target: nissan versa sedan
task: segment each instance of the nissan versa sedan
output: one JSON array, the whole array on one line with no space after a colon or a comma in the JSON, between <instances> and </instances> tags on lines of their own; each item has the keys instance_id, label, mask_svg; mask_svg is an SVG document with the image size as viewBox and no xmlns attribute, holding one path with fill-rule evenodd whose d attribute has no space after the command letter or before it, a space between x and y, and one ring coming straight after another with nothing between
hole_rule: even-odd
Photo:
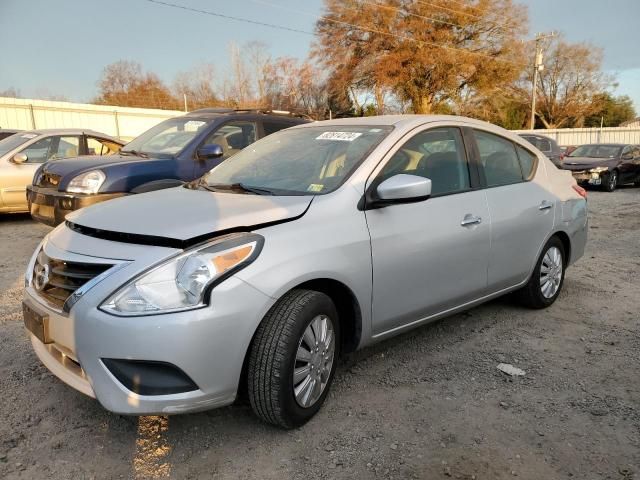
<instances>
[{"instance_id":1,"label":"nissan versa sedan","mask_svg":"<svg viewBox=\"0 0 640 480\"><path fill-rule=\"evenodd\" d=\"M0 141L0 213L9 212L25 212L29 210L26 194L26 189L31 183L37 169L45 162L84 155L97 155L104 156L116 154L124 143L119 140L98 132L79 129L43 129L16 133Z\"/></svg>"},{"instance_id":2,"label":"nissan versa sedan","mask_svg":"<svg viewBox=\"0 0 640 480\"><path fill-rule=\"evenodd\" d=\"M515 134L483 122L460 117L407 115L359 118L310 123L279 132L254 143L192 184L115 200L74 212L44 239L30 260L25 277L24 320L37 356L56 376L80 391L97 399L106 409L123 414L172 414L202 410L232 404L239 391L246 391L255 413L265 421L289 429L310 420L325 401L335 373L338 356L513 291L528 308L547 308L559 297L566 269L583 255L587 236L587 204L584 191L566 171L557 170L543 154Z\"/></svg>"}]
</instances>

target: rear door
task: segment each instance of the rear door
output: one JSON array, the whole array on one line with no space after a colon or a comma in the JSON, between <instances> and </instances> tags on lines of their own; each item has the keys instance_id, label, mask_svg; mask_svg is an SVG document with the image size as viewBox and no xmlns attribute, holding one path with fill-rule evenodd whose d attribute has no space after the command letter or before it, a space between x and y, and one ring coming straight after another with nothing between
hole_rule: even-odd
<instances>
[{"instance_id":1,"label":"rear door","mask_svg":"<svg viewBox=\"0 0 640 480\"><path fill-rule=\"evenodd\" d=\"M427 200L414 203L398 204L365 211L371 238L373 277L373 335L379 335L421 320L479 297L485 293L487 280L487 266L490 244L490 217L484 193L479 187L477 170L469 164L461 129L449 125L437 128L423 128L411 133L392 151L369 179L368 187L398 174L411 174L430 178L432 182L432 196Z\"/></svg>"},{"instance_id":2,"label":"rear door","mask_svg":"<svg viewBox=\"0 0 640 480\"><path fill-rule=\"evenodd\" d=\"M476 140L476 153L479 157L491 221L491 249L488 268L488 287L492 293L524 282L532 270L542 247L553 228L555 211L558 207L555 196L546 189L546 172L544 166L535 154L506 138L490 132L474 128L473 134Z\"/></svg>"}]
</instances>

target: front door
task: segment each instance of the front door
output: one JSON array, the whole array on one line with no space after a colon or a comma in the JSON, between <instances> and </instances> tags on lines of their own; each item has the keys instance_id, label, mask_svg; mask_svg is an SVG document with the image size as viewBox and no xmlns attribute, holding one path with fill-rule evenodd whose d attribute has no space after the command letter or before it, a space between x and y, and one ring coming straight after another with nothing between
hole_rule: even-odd
<instances>
[{"instance_id":1,"label":"front door","mask_svg":"<svg viewBox=\"0 0 640 480\"><path fill-rule=\"evenodd\" d=\"M374 337L419 321L425 318L482 296L486 290L488 257L490 246L490 221L484 192L477 189L475 176L471 175L461 130L454 127L438 127L413 133L388 159L370 182L376 182L400 173L418 175L432 179L432 196L427 200L415 203L399 204L365 211L371 239L373 274L372 325Z\"/></svg>"}]
</instances>

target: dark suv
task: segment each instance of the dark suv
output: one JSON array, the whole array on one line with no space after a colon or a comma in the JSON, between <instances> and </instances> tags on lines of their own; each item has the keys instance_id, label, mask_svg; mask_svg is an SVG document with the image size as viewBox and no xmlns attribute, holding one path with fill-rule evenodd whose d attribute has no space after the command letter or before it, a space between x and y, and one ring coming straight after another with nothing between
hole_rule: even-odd
<instances>
[{"instance_id":1,"label":"dark suv","mask_svg":"<svg viewBox=\"0 0 640 480\"><path fill-rule=\"evenodd\" d=\"M121 196L178 186L197 179L226 159L257 140L274 132L309 121L288 113L253 110L201 109L162 122L125 145L117 156L105 157L91 156L46 163L35 172L32 186L26 188L29 207L35 220L53 226L62 222L66 214L83 207Z\"/></svg>"},{"instance_id":2,"label":"dark suv","mask_svg":"<svg viewBox=\"0 0 640 480\"><path fill-rule=\"evenodd\" d=\"M525 133L518 135L525 139L548 157L557 168L562 168L562 162L565 156L564 152L559 146L556 141L548 137L542 135Z\"/></svg>"}]
</instances>

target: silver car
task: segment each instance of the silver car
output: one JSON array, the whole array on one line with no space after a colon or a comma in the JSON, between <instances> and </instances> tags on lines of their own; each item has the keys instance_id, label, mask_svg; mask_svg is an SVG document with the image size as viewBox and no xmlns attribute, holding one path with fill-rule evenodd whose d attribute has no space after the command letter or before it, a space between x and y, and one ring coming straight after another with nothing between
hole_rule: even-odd
<instances>
[{"instance_id":1,"label":"silver car","mask_svg":"<svg viewBox=\"0 0 640 480\"><path fill-rule=\"evenodd\" d=\"M123 414L173 414L229 405L245 390L256 414L265 421L287 428L302 425L318 411L330 390L338 356L515 290L526 306L540 309L551 305L560 293L566 268L583 255L587 236L587 204L584 192L568 172L561 171L523 139L491 124L460 117L403 115L315 122L287 129L260 140L191 185L110 201L75 212L45 238L27 268L24 319L36 354L51 371L69 385L97 399L106 409Z\"/></svg>"}]
</instances>

